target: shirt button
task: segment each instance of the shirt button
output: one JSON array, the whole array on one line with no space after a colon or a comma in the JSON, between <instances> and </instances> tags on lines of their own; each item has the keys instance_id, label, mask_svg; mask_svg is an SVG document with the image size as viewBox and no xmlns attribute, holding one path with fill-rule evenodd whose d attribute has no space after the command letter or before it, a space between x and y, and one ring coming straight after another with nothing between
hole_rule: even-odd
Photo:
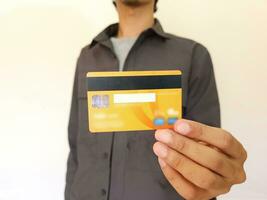
<instances>
[{"instance_id":1,"label":"shirt button","mask_svg":"<svg viewBox=\"0 0 267 200\"><path fill-rule=\"evenodd\" d=\"M101 193L103 196L107 194L105 193L107 193L105 189L101 189Z\"/></svg>"},{"instance_id":2,"label":"shirt button","mask_svg":"<svg viewBox=\"0 0 267 200\"><path fill-rule=\"evenodd\" d=\"M106 152L103 154L103 158L106 159L107 159L109 154Z\"/></svg>"},{"instance_id":3,"label":"shirt button","mask_svg":"<svg viewBox=\"0 0 267 200\"><path fill-rule=\"evenodd\" d=\"M128 151L129 150L131 149L131 145L130 142L128 142L126 148L127 146Z\"/></svg>"}]
</instances>

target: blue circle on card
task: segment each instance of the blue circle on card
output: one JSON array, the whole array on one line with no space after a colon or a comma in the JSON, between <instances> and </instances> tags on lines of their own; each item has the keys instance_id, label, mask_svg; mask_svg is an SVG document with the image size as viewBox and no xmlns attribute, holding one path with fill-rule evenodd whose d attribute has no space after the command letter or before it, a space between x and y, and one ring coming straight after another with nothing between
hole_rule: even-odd
<instances>
[{"instance_id":1,"label":"blue circle on card","mask_svg":"<svg viewBox=\"0 0 267 200\"><path fill-rule=\"evenodd\" d=\"M160 126L164 125L164 119L162 118L155 118L153 122L155 126Z\"/></svg>"},{"instance_id":2,"label":"blue circle on card","mask_svg":"<svg viewBox=\"0 0 267 200\"><path fill-rule=\"evenodd\" d=\"M169 125L173 125L178 119L177 117L171 117L173 118L168 118L168 123Z\"/></svg>"}]
</instances>

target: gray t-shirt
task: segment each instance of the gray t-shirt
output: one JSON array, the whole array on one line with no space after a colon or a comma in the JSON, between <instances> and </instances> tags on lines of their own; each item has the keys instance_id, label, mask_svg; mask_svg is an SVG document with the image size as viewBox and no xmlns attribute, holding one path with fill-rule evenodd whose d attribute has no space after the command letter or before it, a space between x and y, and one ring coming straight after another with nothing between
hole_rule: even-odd
<instances>
[{"instance_id":1,"label":"gray t-shirt","mask_svg":"<svg viewBox=\"0 0 267 200\"><path fill-rule=\"evenodd\" d=\"M113 45L114 51L116 55L119 60L119 68L121 72L123 69L124 64L128 55L128 54L133 46L137 38L138 37L133 37L121 38L111 37L111 41Z\"/></svg>"}]
</instances>

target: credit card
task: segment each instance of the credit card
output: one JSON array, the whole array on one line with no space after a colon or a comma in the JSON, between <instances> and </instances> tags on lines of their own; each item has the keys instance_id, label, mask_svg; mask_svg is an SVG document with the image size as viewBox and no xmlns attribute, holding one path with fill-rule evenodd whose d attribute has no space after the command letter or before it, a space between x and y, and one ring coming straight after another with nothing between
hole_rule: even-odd
<instances>
[{"instance_id":1,"label":"credit card","mask_svg":"<svg viewBox=\"0 0 267 200\"><path fill-rule=\"evenodd\" d=\"M87 72L87 91L88 113L89 130L91 133L132 131L149 130L172 128L176 120L182 118L182 72L179 70L170 70L166 71L138 71L104 72Z\"/></svg>"}]
</instances>

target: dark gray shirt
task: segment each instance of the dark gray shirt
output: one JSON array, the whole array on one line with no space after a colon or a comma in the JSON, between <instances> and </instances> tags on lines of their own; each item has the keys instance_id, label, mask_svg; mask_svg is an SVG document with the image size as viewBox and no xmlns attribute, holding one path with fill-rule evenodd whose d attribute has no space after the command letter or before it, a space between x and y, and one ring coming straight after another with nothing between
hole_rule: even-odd
<instances>
[{"instance_id":1,"label":"dark gray shirt","mask_svg":"<svg viewBox=\"0 0 267 200\"><path fill-rule=\"evenodd\" d=\"M68 130L68 134L70 149L67 166L65 197L66 200L161 200L177 200L182 199L165 178L160 168L156 157L153 152L152 147L155 141L154 136L154 131L138 131L119 133L115 132L111 133L91 134L88 130L88 125L86 75L87 71L119 71L119 62L115 54L110 38L116 36L118 29L118 23L108 27L95 38L90 45L83 48L77 63L75 74ZM220 127L220 109L213 68L209 52L204 46L194 41L165 33L157 19L154 26L146 30L140 35L128 54L124 66L124 71L143 70L171 70L178 69L183 72L182 80L183 96L183 118L200 122L212 126Z\"/></svg>"}]
</instances>

